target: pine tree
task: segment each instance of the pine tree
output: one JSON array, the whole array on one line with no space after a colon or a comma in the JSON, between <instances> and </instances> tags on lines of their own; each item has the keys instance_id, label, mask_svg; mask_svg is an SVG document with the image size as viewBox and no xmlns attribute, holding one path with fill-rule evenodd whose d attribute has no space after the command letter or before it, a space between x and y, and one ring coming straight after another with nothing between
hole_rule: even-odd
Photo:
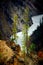
<instances>
[{"instance_id":1,"label":"pine tree","mask_svg":"<svg viewBox=\"0 0 43 65\"><path fill-rule=\"evenodd\" d=\"M23 23L23 31L22 29L23 37L23 45L22 43L23 48L23 52L26 53L26 51L28 55L28 50L27 46L28 40L29 39L28 35L29 23L28 25L29 19L29 9L26 5L26 9L25 7L23 15L23 19L25 23L24 25Z\"/></svg>"}]
</instances>

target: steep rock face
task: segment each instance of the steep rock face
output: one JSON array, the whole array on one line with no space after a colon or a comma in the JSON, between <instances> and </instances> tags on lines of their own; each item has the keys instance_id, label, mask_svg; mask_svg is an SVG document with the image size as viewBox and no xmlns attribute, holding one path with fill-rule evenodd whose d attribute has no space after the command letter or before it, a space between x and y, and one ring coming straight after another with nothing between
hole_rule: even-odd
<instances>
[{"instance_id":1,"label":"steep rock face","mask_svg":"<svg viewBox=\"0 0 43 65\"><path fill-rule=\"evenodd\" d=\"M35 44L36 44L36 51L38 51L42 49L43 49L43 17L42 19L42 23L40 23L40 27L39 25L36 30L35 30L31 36L31 42Z\"/></svg>"},{"instance_id":2,"label":"steep rock face","mask_svg":"<svg viewBox=\"0 0 43 65\"><path fill-rule=\"evenodd\" d=\"M34 9L34 6L32 7L32 5L31 5L32 3L29 2L28 4L26 1L18 1L14 3L13 1L4 0L3 2L0 3L1 5L0 6L2 7L0 8L0 36L1 36L0 39L9 40L10 36L12 35L12 23L13 21L11 20L11 17L13 16L11 14L14 14L14 8L16 10L16 8L19 16L19 18L20 20L19 20L19 23L17 27L18 27L18 31L21 31L21 28L22 28L22 24L24 24L23 20L20 19L22 18L22 14L23 14L23 12L21 12L21 10L23 11L23 8L25 8L26 4L29 8L30 10L29 16L31 18L32 15L36 15L37 14L37 11ZM32 25L32 22L31 21L28 23L31 26ZM20 3L22 2L22 5ZM17 3L17 6L16 6L16 3ZM12 16L10 17L10 15ZM15 7L16 6L16 7ZM20 10L21 9L21 10ZM19 11L19 12L18 11ZM2 37L2 38L1 38Z\"/></svg>"},{"instance_id":3,"label":"steep rock face","mask_svg":"<svg viewBox=\"0 0 43 65\"><path fill-rule=\"evenodd\" d=\"M4 13L3 9L0 9L0 34L2 37L2 39L7 40L9 40L10 35L12 34L11 29L7 20L6 19L6 15ZM1 36L0 38L1 40Z\"/></svg>"}]
</instances>

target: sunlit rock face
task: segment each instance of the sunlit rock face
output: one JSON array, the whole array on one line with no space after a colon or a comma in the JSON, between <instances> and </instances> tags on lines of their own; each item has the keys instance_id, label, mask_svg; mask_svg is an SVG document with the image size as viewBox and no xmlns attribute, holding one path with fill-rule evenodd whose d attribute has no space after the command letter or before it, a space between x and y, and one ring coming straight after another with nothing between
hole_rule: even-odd
<instances>
[{"instance_id":1,"label":"sunlit rock face","mask_svg":"<svg viewBox=\"0 0 43 65\"><path fill-rule=\"evenodd\" d=\"M0 40L0 65L6 65L4 64L9 65L14 65L12 64L16 65L20 65L18 64L23 65L24 65L24 58L22 58L21 54L20 56L21 49L19 45L17 45L13 42L8 43L8 42L4 40Z\"/></svg>"},{"instance_id":2,"label":"sunlit rock face","mask_svg":"<svg viewBox=\"0 0 43 65\"><path fill-rule=\"evenodd\" d=\"M8 59L11 59L14 54L13 50L7 46L6 41L2 40L0 40L0 63L6 63L6 62L10 60Z\"/></svg>"}]
</instances>

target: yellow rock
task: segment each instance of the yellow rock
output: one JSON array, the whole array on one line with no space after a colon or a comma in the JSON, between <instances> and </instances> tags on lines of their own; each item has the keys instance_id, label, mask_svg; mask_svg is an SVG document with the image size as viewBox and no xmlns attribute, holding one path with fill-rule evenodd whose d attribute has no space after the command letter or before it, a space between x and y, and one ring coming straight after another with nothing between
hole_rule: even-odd
<instances>
[{"instance_id":1,"label":"yellow rock","mask_svg":"<svg viewBox=\"0 0 43 65\"><path fill-rule=\"evenodd\" d=\"M0 62L7 62L10 58L11 60L11 58L14 54L13 50L7 46L6 41L2 40L0 40Z\"/></svg>"}]
</instances>

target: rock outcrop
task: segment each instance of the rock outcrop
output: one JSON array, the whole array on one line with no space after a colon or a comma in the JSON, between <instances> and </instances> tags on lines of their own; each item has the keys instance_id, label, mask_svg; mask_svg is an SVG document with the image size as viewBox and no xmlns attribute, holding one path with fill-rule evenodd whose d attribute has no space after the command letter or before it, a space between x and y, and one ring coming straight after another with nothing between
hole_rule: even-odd
<instances>
[{"instance_id":1,"label":"rock outcrop","mask_svg":"<svg viewBox=\"0 0 43 65\"><path fill-rule=\"evenodd\" d=\"M2 40L0 40L0 63L3 63L4 61L4 63L8 61L10 60L8 59L11 59L14 54L13 50L7 46L6 41Z\"/></svg>"}]
</instances>

